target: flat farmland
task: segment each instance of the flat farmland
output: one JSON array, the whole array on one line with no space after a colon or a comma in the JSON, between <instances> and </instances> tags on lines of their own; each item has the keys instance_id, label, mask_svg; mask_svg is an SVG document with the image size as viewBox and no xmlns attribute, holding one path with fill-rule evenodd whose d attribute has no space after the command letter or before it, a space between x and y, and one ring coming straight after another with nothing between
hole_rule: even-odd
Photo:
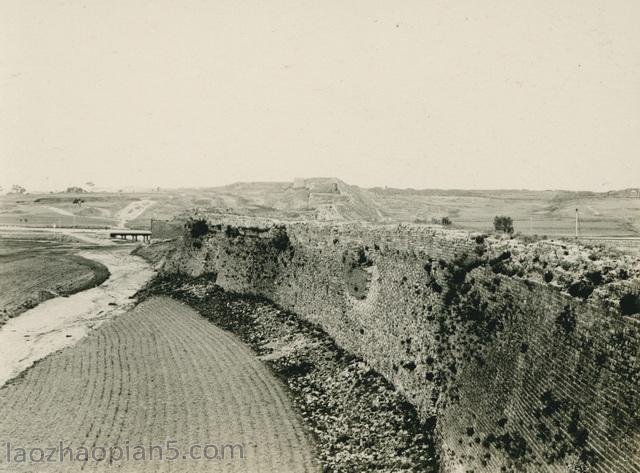
<instances>
[{"instance_id":1,"label":"flat farmland","mask_svg":"<svg viewBox=\"0 0 640 473\"><path fill-rule=\"evenodd\" d=\"M363 188L334 179L311 178L303 182L239 183L220 187L161 190L134 192L110 192L27 194L0 196L0 225L85 227L96 228L123 226L134 228L149 228L152 219L166 220L191 209L293 220L313 220L317 218L344 221L360 220L383 223L432 223L447 215L456 227L477 231L492 231L493 219L498 214L512 217L517 232L551 236L569 236L575 233L575 210L578 209L581 222L581 234L585 236L614 236L623 237L640 235L640 199L634 189L598 193L594 192L506 190L463 190ZM79 199L83 202L74 204Z\"/></svg>"},{"instance_id":2,"label":"flat farmland","mask_svg":"<svg viewBox=\"0 0 640 473\"><path fill-rule=\"evenodd\" d=\"M91 228L103 228L116 226L122 221L121 212L126 216L128 207L134 208L139 202L145 202L145 195L109 193L63 194L6 195L0 198L0 225L47 226ZM79 200L83 202L73 203Z\"/></svg>"},{"instance_id":3,"label":"flat farmland","mask_svg":"<svg viewBox=\"0 0 640 473\"><path fill-rule=\"evenodd\" d=\"M545 235L551 237L569 237L575 235L575 217L571 218L567 217L532 218L512 217L515 231L526 235ZM616 237L633 237L639 234L619 219L610 219L583 217L579 223L579 229L580 235L587 236ZM488 232L493 231L493 217L488 215L485 219L471 218L454 219L454 225L458 228L474 231L483 231Z\"/></svg>"},{"instance_id":4,"label":"flat farmland","mask_svg":"<svg viewBox=\"0 0 640 473\"><path fill-rule=\"evenodd\" d=\"M9 439L14 447L57 447L60 441L75 452L96 447L166 445L167 440L173 440L181 455L174 461L160 461L158 456L116 461L100 461L76 462L67 458L65 462L20 464L6 461L6 454L0 456L0 471L100 471L149 472L165 471L188 472L302 472L318 471L312 445L291 405L284 387L238 338L212 324L185 305L167 297L157 297L146 300L134 309L107 322L79 342L48 357L0 389L0 438ZM224 459L193 459L187 454L190 445L242 445L242 459L237 448L233 459L228 452Z\"/></svg>"},{"instance_id":5,"label":"flat farmland","mask_svg":"<svg viewBox=\"0 0 640 473\"><path fill-rule=\"evenodd\" d=\"M525 234L546 235L552 237L575 235L575 210L579 209L580 233L586 236L616 236L621 237L638 236L640 229L640 199L616 195L590 194L544 191L442 191L372 190L375 201L385 218L391 221L426 222L448 216L455 227L475 231L493 231L493 218L497 215L506 215L513 219L515 231Z\"/></svg>"},{"instance_id":6,"label":"flat farmland","mask_svg":"<svg viewBox=\"0 0 640 473\"><path fill-rule=\"evenodd\" d=\"M72 244L57 241L47 237L33 237L29 238L11 237L0 238L0 326L10 319L46 300L61 295L68 295L101 284L109 275L108 269L100 263L75 255L75 250Z\"/></svg>"}]
</instances>

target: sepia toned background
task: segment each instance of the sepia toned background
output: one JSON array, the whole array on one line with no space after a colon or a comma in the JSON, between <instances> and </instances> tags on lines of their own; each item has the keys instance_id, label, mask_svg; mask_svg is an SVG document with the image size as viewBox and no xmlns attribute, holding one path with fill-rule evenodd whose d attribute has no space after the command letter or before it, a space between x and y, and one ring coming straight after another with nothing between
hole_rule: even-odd
<instances>
[{"instance_id":1,"label":"sepia toned background","mask_svg":"<svg viewBox=\"0 0 640 473\"><path fill-rule=\"evenodd\" d=\"M605 190L637 186L640 164L636 156L640 143L640 3L627 1L459 1L269 1L26 1L0 0L0 185L20 184L31 190L55 190L89 180L100 187L211 186L239 181L290 180L297 176L336 176L356 185L428 188L507 188Z\"/></svg>"}]
</instances>

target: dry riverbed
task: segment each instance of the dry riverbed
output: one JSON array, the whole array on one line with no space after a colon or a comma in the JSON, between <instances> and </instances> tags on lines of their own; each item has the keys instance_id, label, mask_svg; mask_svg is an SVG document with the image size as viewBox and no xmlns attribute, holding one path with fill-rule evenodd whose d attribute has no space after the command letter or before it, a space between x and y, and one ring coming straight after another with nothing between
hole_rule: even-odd
<instances>
[{"instance_id":1,"label":"dry riverbed","mask_svg":"<svg viewBox=\"0 0 640 473\"><path fill-rule=\"evenodd\" d=\"M109 276L109 270L104 264L77 255L71 244L50 240L41 240L30 238L1 238L0 243L0 325L46 300L59 296L66 296L102 284Z\"/></svg>"},{"instance_id":2,"label":"dry riverbed","mask_svg":"<svg viewBox=\"0 0 640 473\"><path fill-rule=\"evenodd\" d=\"M105 320L126 311L133 305L132 297L154 274L150 265L140 258L130 254L132 246L107 245L91 247L80 250L71 244L62 250L59 245L48 246L46 239L39 247L33 246L11 264L4 266L0 281L5 290L4 299L9 294L13 302L22 291L29 305L36 306L25 311L24 305L3 300L0 307L13 315L0 329L0 386L10 379L18 375L36 361L64 347L75 343ZM24 273L18 274L14 271L21 267ZM55 297L73 293L67 297ZM8 256L16 258L15 252Z\"/></svg>"}]
</instances>

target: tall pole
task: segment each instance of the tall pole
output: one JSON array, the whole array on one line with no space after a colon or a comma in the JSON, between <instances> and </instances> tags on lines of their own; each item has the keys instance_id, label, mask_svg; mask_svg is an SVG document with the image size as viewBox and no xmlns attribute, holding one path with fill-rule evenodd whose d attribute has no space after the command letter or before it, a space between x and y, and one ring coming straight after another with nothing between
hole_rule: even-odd
<instances>
[{"instance_id":1,"label":"tall pole","mask_svg":"<svg viewBox=\"0 0 640 473\"><path fill-rule=\"evenodd\" d=\"M575 237L578 238L579 232L579 223L578 208L576 208L575 211Z\"/></svg>"}]
</instances>

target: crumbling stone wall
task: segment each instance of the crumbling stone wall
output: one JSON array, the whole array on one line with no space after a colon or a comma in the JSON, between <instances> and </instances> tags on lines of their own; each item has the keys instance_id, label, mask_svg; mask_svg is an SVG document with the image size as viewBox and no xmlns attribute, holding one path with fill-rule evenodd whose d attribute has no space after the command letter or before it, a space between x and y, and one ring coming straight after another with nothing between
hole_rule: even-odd
<instances>
[{"instance_id":1,"label":"crumbling stone wall","mask_svg":"<svg viewBox=\"0 0 640 473\"><path fill-rule=\"evenodd\" d=\"M209 218L205 233L192 231L195 220L186 223L183 237L164 270L198 274L211 273L226 290L261 295L321 326L344 348L363 357L409 398L424 419L437 424L444 471L581 471L640 472L640 367L638 362L640 327L637 317L624 315L597 300L570 295L544 279L545 267L540 280L529 280L523 265L503 244L463 232L441 231L409 226L316 225L297 223L281 225L262 220ZM624 284L636 284L628 271Z\"/></svg>"},{"instance_id":2,"label":"crumbling stone wall","mask_svg":"<svg viewBox=\"0 0 640 473\"><path fill-rule=\"evenodd\" d=\"M165 220L151 219L150 227L151 231L151 238L155 240L172 239L182 236L184 228L184 222L178 221L169 221Z\"/></svg>"}]
</instances>

